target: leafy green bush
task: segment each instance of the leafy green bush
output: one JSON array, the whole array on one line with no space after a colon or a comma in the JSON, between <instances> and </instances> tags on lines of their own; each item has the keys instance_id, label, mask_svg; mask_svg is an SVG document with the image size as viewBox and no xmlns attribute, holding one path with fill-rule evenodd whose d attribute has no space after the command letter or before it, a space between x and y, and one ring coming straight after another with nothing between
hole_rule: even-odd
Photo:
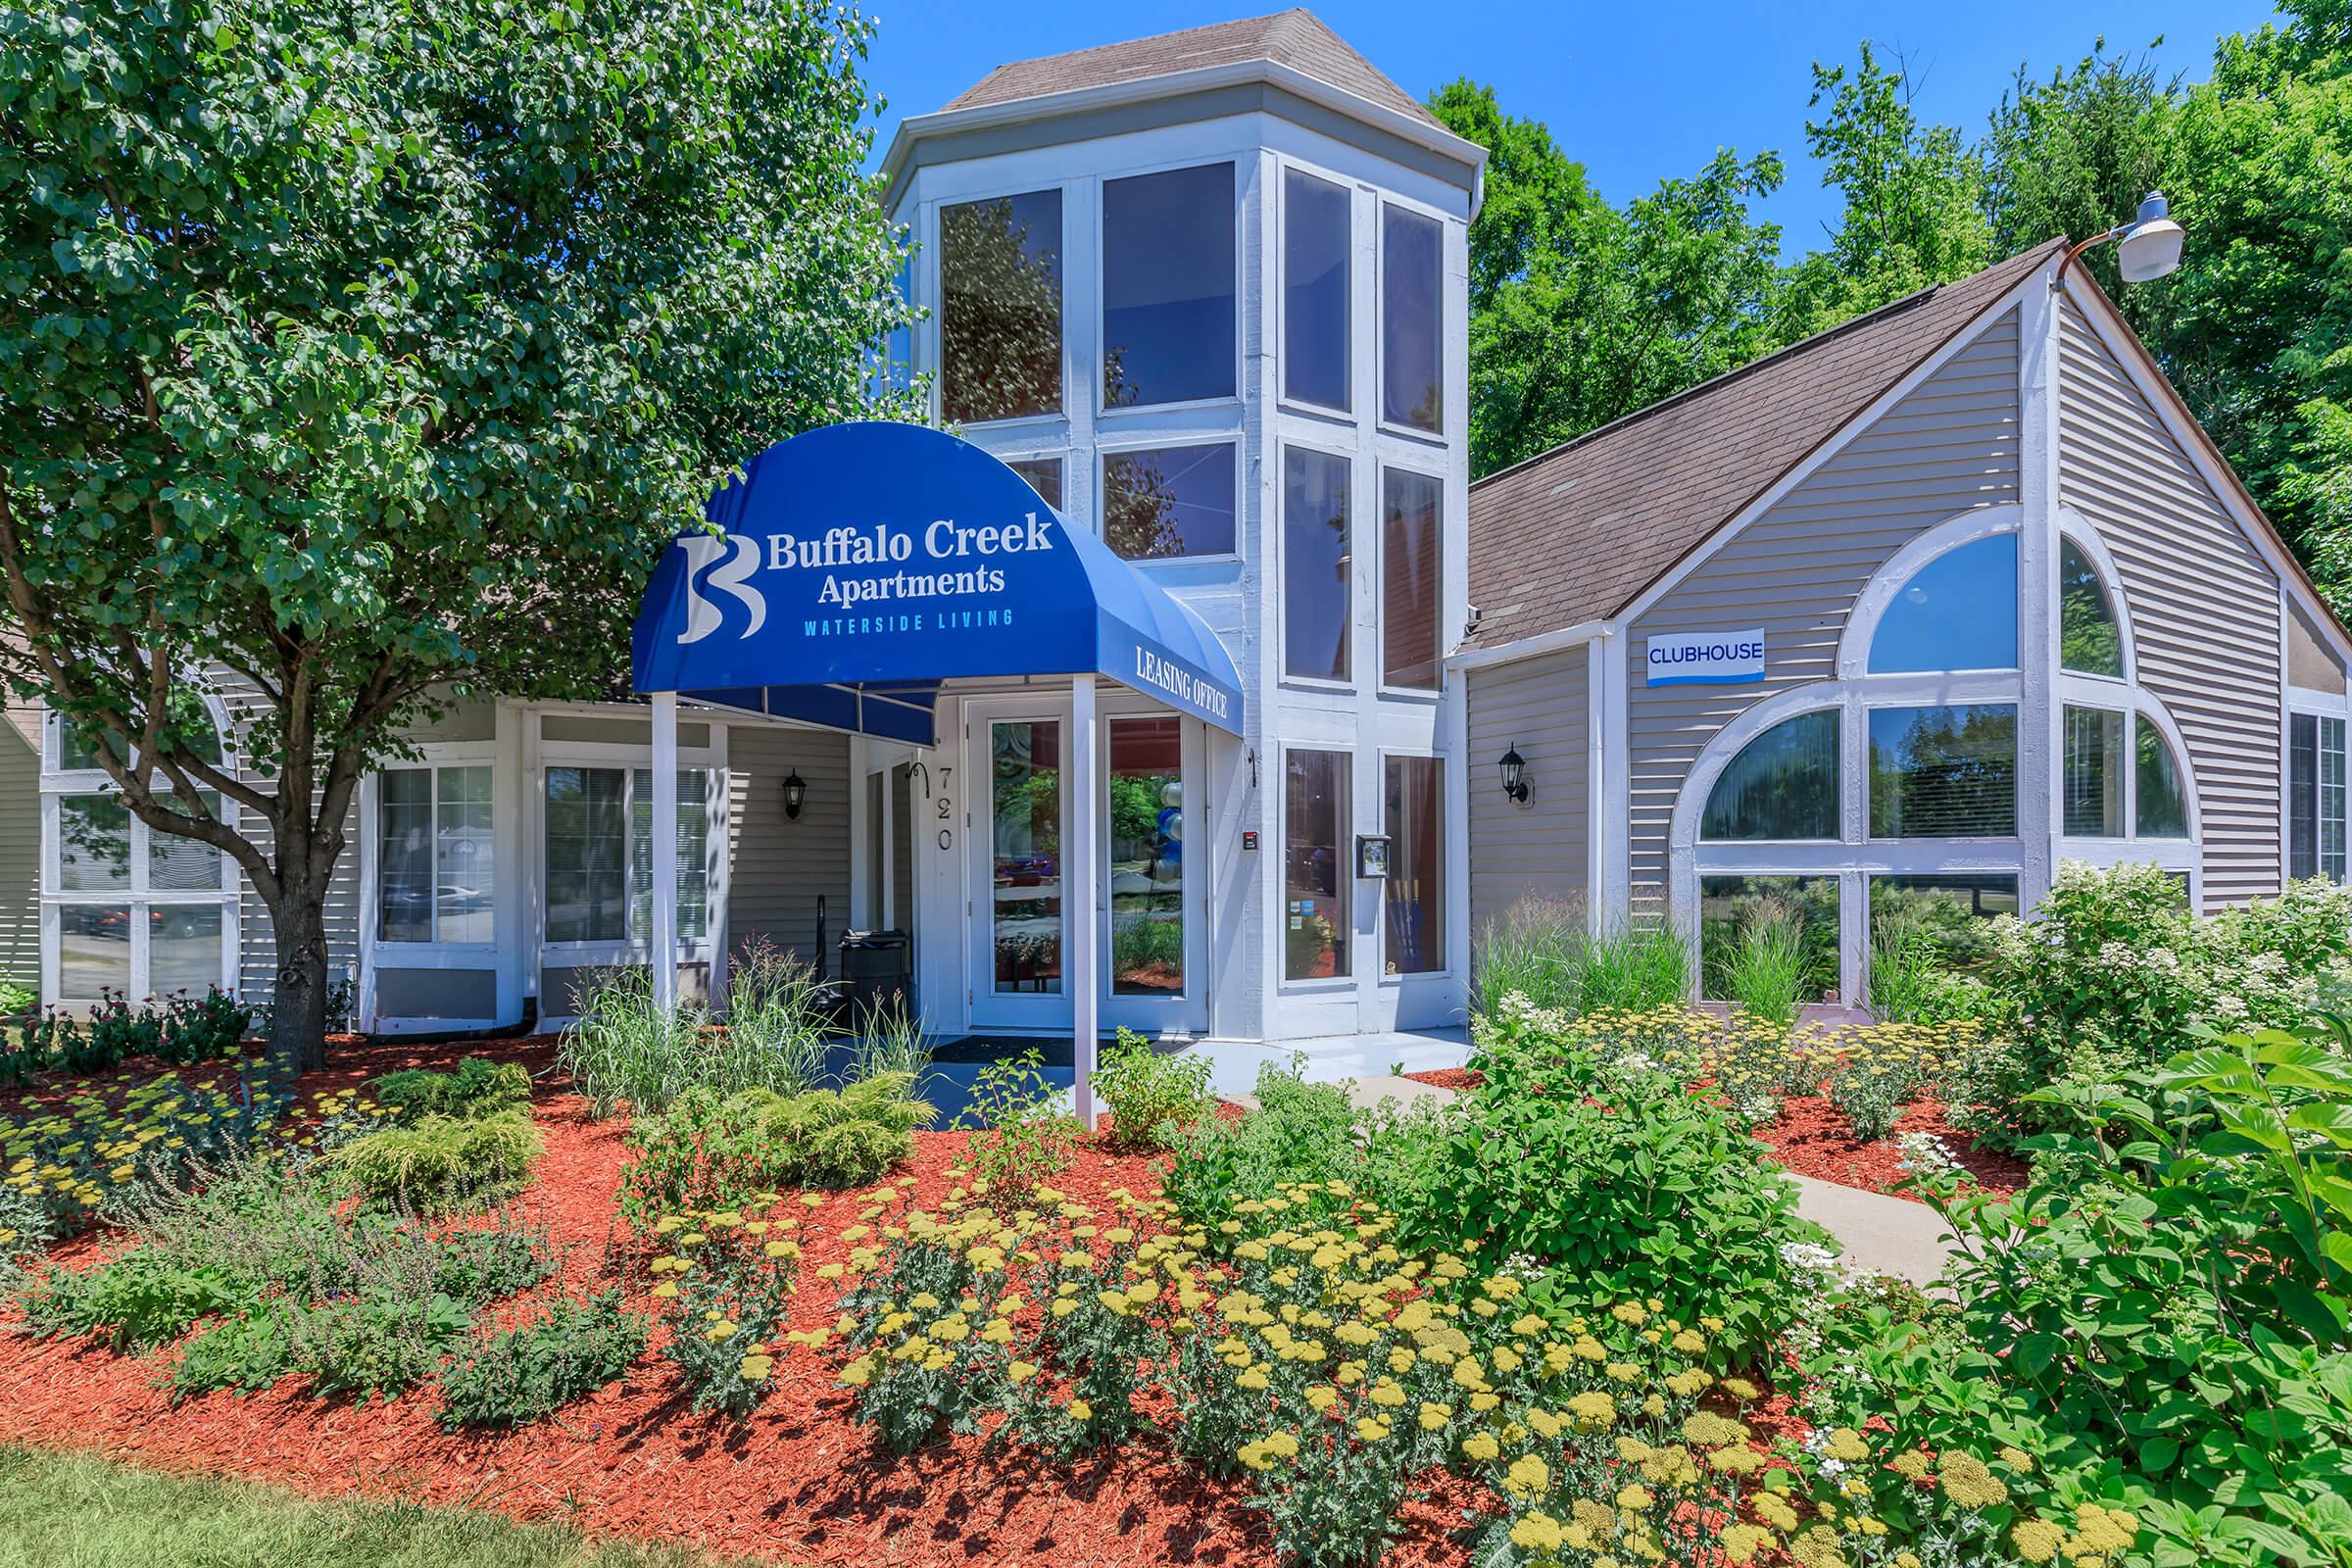
<instances>
[{"instance_id":1,"label":"leafy green bush","mask_svg":"<svg viewBox=\"0 0 2352 1568\"><path fill-rule=\"evenodd\" d=\"M179 992L167 999L160 1031L160 1053L167 1062L185 1063L238 1055L255 1016L249 1006L217 986L209 987L201 999Z\"/></svg>"},{"instance_id":2,"label":"leafy green bush","mask_svg":"<svg viewBox=\"0 0 2352 1568\"><path fill-rule=\"evenodd\" d=\"M543 1150L543 1139L533 1122L519 1110L507 1110L469 1121L434 1115L360 1137L329 1154L325 1162L353 1192L372 1202L394 1204L429 1214L486 1204L519 1192L527 1182L530 1165Z\"/></svg>"},{"instance_id":3,"label":"leafy green bush","mask_svg":"<svg viewBox=\"0 0 2352 1568\"><path fill-rule=\"evenodd\" d=\"M2063 1156L2011 1203L1930 1183L1929 1195L1965 1243L1945 1280L1958 1302L1949 1330L1889 1328L1867 1366L1903 1431L1918 1441L1980 1454L2004 1444L2034 1458L2030 1474L2008 1478L2005 1490L2059 1516L2085 1503L2123 1510L2155 1538L2133 1558L2166 1567L2341 1562L2352 1520L2342 1478L2352 1471L2352 1084L2347 1032L2334 1026L2303 1037L2273 1031L2229 1036L2114 1083L2038 1092L2078 1102L2071 1119L2115 1131L2110 1140L2056 1135L2035 1141ZM1870 1477L1879 1493L1900 1494L1891 1478Z\"/></svg>"},{"instance_id":4,"label":"leafy green bush","mask_svg":"<svg viewBox=\"0 0 2352 1568\"><path fill-rule=\"evenodd\" d=\"M416 1295L372 1291L360 1296L322 1301L292 1317L287 1324L291 1369L309 1376L314 1392L323 1396L351 1396L390 1398L421 1383L438 1370L447 1351L469 1332L472 1317L466 1304L439 1293Z\"/></svg>"},{"instance_id":5,"label":"leafy green bush","mask_svg":"<svg viewBox=\"0 0 2352 1568\"><path fill-rule=\"evenodd\" d=\"M101 1336L116 1352L143 1353L179 1337L199 1319L232 1304L236 1298L232 1283L213 1268L185 1265L149 1249L136 1249L85 1272L55 1264L36 1277L22 1301L28 1331L39 1336Z\"/></svg>"},{"instance_id":6,"label":"leafy green bush","mask_svg":"<svg viewBox=\"0 0 2352 1568\"><path fill-rule=\"evenodd\" d=\"M441 1422L449 1428L517 1425L543 1419L564 1404L618 1379L643 1352L649 1331L646 1317L623 1310L619 1291L610 1290L590 1297L560 1297L539 1320L480 1341L458 1356L441 1377Z\"/></svg>"},{"instance_id":7,"label":"leafy green bush","mask_svg":"<svg viewBox=\"0 0 2352 1568\"><path fill-rule=\"evenodd\" d=\"M1007 1200L1024 1198L1070 1164L1084 1129L1073 1114L1061 1107L1060 1092L1044 1074L1042 1054L1034 1047L1019 1055L981 1067L956 1125L976 1126L966 1156L988 1191Z\"/></svg>"},{"instance_id":8,"label":"leafy green bush","mask_svg":"<svg viewBox=\"0 0 2352 1568\"><path fill-rule=\"evenodd\" d=\"M1562 1032L1568 1019L1521 1005L1476 1021L1473 1063L1485 1076L1484 1086L1459 1101L1431 1200L1398 1213L1400 1243L1424 1246L1477 1246L1490 1256L1524 1255L1545 1266L1530 1297L1571 1313L1624 1299L1657 1299L1684 1321L1718 1320L1720 1348L1736 1359L1757 1355L1791 1317L1803 1287L1783 1249L1827 1238L1795 1214L1795 1191L1726 1109L1638 1054L1609 1057Z\"/></svg>"},{"instance_id":9,"label":"leafy green bush","mask_svg":"<svg viewBox=\"0 0 2352 1568\"><path fill-rule=\"evenodd\" d=\"M1829 1102L1847 1123L1857 1141L1874 1142L1889 1137L1909 1103L1919 1097L1925 1086L1918 1064L1906 1057L1856 1052L1841 1058L1832 1070L1823 1089Z\"/></svg>"},{"instance_id":10,"label":"leafy green bush","mask_svg":"<svg viewBox=\"0 0 2352 1568\"><path fill-rule=\"evenodd\" d=\"M429 1115L467 1120L528 1105L531 1094L528 1074L520 1063L475 1056L465 1058L453 1072L417 1068L404 1069L379 1076L368 1086L374 1099L411 1121Z\"/></svg>"},{"instance_id":11,"label":"leafy green bush","mask_svg":"<svg viewBox=\"0 0 2352 1568\"><path fill-rule=\"evenodd\" d=\"M1352 1183L1363 1174L1363 1152L1355 1136L1356 1116L1345 1088L1334 1084L1307 1084L1299 1075L1303 1060L1296 1058L1288 1068L1269 1062L1261 1065L1253 1090L1257 1107L1239 1119L1205 1118L1180 1131L1170 1143L1174 1160L1162 1180L1162 1194L1182 1219L1217 1238L1242 1203L1262 1203L1290 1184Z\"/></svg>"},{"instance_id":12,"label":"leafy green bush","mask_svg":"<svg viewBox=\"0 0 2352 1568\"><path fill-rule=\"evenodd\" d=\"M293 1349L289 1333L291 1313L279 1308L268 1308L245 1315L225 1318L189 1340L172 1367L167 1386L173 1402L224 1389L247 1395L270 1388L293 1370Z\"/></svg>"},{"instance_id":13,"label":"leafy green bush","mask_svg":"<svg viewBox=\"0 0 2352 1568\"><path fill-rule=\"evenodd\" d=\"M1207 1055L1196 1053L1159 1053L1148 1039L1121 1027L1114 1047L1102 1053L1092 1081L1112 1116L1106 1140L1113 1149L1135 1151L1161 1148L1173 1131L1208 1115L1217 1102L1209 1088L1211 1065Z\"/></svg>"},{"instance_id":14,"label":"leafy green bush","mask_svg":"<svg viewBox=\"0 0 2352 1568\"><path fill-rule=\"evenodd\" d=\"M0 977L0 1020L36 1009L38 1003L37 993L31 986Z\"/></svg>"},{"instance_id":15,"label":"leafy green bush","mask_svg":"<svg viewBox=\"0 0 2352 1568\"><path fill-rule=\"evenodd\" d=\"M913 1152L912 1132L936 1119L936 1107L914 1098L912 1074L887 1071L836 1091L821 1088L787 1096L757 1089L722 1098L710 1089L688 1090L661 1114L641 1117L625 1138L632 1157L623 1174L620 1200L623 1213L640 1224L687 1208L721 1208L741 1203L761 1191L805 1187L835 1189L871 1183Z\"/></svg>"}]
</instances>

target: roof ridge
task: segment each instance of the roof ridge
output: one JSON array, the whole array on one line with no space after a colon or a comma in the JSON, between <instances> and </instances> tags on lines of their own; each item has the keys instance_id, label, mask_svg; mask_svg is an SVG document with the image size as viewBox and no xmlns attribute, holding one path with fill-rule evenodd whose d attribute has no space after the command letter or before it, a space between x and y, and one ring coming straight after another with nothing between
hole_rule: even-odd
<instances>
[{"instance_id":1,"label":"roof ridge","mask_svg":"<svg viewBox=\"0 0 2352 1568\"><path fill-rule=\"evenodd\" d=\"M1780 362L1929 303L1940 293L1977 280L2066 242L2061 238L2017 254L1965 276L1933 284L1840 322L1633 411L1472 481L1474 489L1591 443L1683 404L1697 399ZM1900 377L1888 376L1888 385Z\"/></svg>"}]
</instances>

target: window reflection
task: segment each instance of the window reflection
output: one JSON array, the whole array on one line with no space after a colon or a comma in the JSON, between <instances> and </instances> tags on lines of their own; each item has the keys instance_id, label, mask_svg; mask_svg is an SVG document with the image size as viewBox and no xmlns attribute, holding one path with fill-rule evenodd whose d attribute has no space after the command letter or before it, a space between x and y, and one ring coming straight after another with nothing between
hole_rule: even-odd
<instances>
[{"instance_id":1,"label":"window reflection","mask_svg":"<svg viewBox=\"0 0 2352 1568\"><path fill-rule=\"evenodd\" d=\"M1385 972L1392 975L1433 973L1445 970L1444 763L1437 758L1388 758L1385 767L1386 829L1391 841L1384 914Z\"/></svg>"},{"instance_id":2,"label":"window reflection","mask_svg":"<svg viewBox=\"0 0 2352 1568\"><path fill-rule=\"evenodd\" d=\"M2121 636L2104 585L2084 553L2070 539L2062 539L2059 569L2061 667L2076 672L2119 678L2124 674Z\"/></svg>"},{"instance_id":3,"label":"window reflection","mask_svg":"<svg viewBox=\"0 0 2352 1568\"><path fill-rule=\"evenodd\" d=\"M1054 413L1062 404L1061 193L1054 189L944 207L941 211L942 409L951 422L974 422Z\"/></svg>"},{"instance_id":4,"label":"window reflection","mask_svg":"<svg viewBox=\"0 0 2352 1568\"><path fill-rule=\"evenodd\" d=\"M1006 466L1022 478L1048 507L1059 514L1063 503L1063 461L1060 457L1009 460Z\"/></svg>"},{"instance_id":5,"label":"window reflection","mask_svg":"<svg viewBox=\"0 0 2352 1568\"><path fill-rule=\"evenodd\" d=\"M1236 389L1235 187L1233 164L1224 163L1104 181L1102 201L1103 407L1120 408L1233 396Z\"/></svg>"},{"instance_id":6,"label":"window reflection","mask_svg":"<svg viewBox=\"0 0 2352 1568\"><path fill-rule=\"evenodd\" d=\"M2069 836L2119 837L2124 833L2124 714L2114 711L2067 707L2062 714L2062 831Z\"/></svg>"},{"instance_id":7,"label":"window reflection","mask_svg":"<svg viewBox=\"0 0 2352 1568\"><path fill-rule=\"evenodd\" d=\"M1350 193L1347 188L1292 169L1285 175L1283 288L1283 390L1286 398L1343 411L1349 409L1349 258Z\"/></svg>"},{"instance_id":8,"label":"window reflection","mask_svg":"<svg viewBox=\"0 0 2352 1568\"><path fill-rule=\"evenodd\" d=\"M1181 759L1182 719L1172 716L1112 719L1109 724L1108 801L1112 991L1116 995L1174 996L1185 990L1184 861L1184 806Z\"/></svg>"},{"instance_id":9,"label":"window reflection","mask_svg":"<svg viewBox=\"0 0 2352 1568\"><path fill-rule=\"evenodd\" d=\"M1991 956L1990 920L2000 915L2018 913L2018 877L2013 873L1979 874L1934 873L1930 874L1874 876L1869 883L1874 954L1891 957L1896 943L1921 937L1933 943L1943 966L1964 972L1981 967Z\"/></svg>"},{"instance_id":10,"label":"window reflection","mask_svg":"<svg viewBox=\"0 0 2352 1568\"><path fill-rule=\"evenodd\" d=\"M1344 753L1294 749L1285 755L1284 863L1286 912L1285 974L1288 980L1321 979L1348 975L1350 865L1346 863L1351 757Z\"/></svg>"},{"instance_id":11,"label":"window reflection","mask_svg":"<svg viewBox=\"0 0 2352 1568\"><path fill-rule=\"evenodd\" d=\"M2183 839L2188 836L2185 791L2172 750L2158 729L2145 715L2135 715L2136 777L2135 786L2136 834L2143 838Z\"/></svg>"},{"instance_id":12,"label":"window reflection","mask_svg":"<svg viewBox=\"0 0 2352 1568\"><path fill-rule=\"evenodd\" d=\"M1702 996L1714 1000L1730 1000L1739 992L1732 974L1742 941L1759 942L1768 932L1792 931L1803 970L1797 986L1799 1003L1823 1001L1838 984L1839 883L1836 876L1720 874L1701 876L1699 917Z\"/></svg>"},{"instance_id":13,"label":"window reflection","mask_svg":"<svg viewBox=\"0 0 2352 1568\"><path fill-rule=\"evenodd\" d=\"M2016 534L2002 533L1956 547L1920 567L1887 606L1874 635L1867 667L1871 673L1910 672L2015 668L2018 662L2018 577Z\"/></svg>"},{"instance_id":14,"label":"window reflection","mask_svg":"<svg viewBox=\"0 0 2352 1568\"><path fill-rule=\"evenodd\" d=\"M1442 431L1442 226L1439 221L1392 205L1383 209L1382 259L1382 418L1387 421L1436 433Z\"/></svg>"},{"instance_id":15,"label":"window reflection","mask_svg":"<svg viewBox=\"0 0 2352 1568\"><path fill-rule=\"evenodd\" d=\"M1001 993L1058 993L1062 990L1061 726L1058 721L1001 721L991 725L992 940L995 989Z\"/></svg>"},{"instance_id":16,"label":"window reflection","mask_svg":"<svg viewBox=\"0 0 2352 1568\"><path fill-rule=\"evenodd\" d=\"M1343 682L1349 678L1350 538L1348 516L1348 461L1344 457L1292 447L1285 452L1283 517L1283 674Z\"/></svg>"},{"instance_id":17,"label":"window reflection","mask_svg":"<svg viewBox=\"0 0 2352 1568\"><path fill-rule=\"evenodd\" d=\"M1233 554L1235 547L1236 467L1234 446L1229 443L1109 452L1103 455L1102 514L1104 542L1123 559L1159 560Z\"/></svg>"},{"instance_id":18,"label":"window reflection","mask_svg":"<svg viewBox=\"0 0 2352 1568\"><path fill-rule=\"evenodd\" d=\"M1869 711L1870 834L1874 838L2004 837L2016 834L2016 707L2007 704L1959 707L1875 709Z\"/></svg>"},{"instance_id":19,"label":"window reflection","mask_svg":"<svg viewBox=\"0 0 2352 1568\"><path fill-rule=\"evenodd\" d=\"M1380 578L1382 591L1383 681L1391 687L1436 691L1440 684L1441 536L1444 482L1434 476L1388 468L1383 473L1383 525Z\"/></svg>"},{"instance_id":20,"label":"window reflection","mask_svg":"<svg viewBox=\"0 0 2352 1568\"><path fill-rule=\"evenodd\" d=\"M1747 742L1712 787L1700 828L1700 838L1711 841L1824 840L1838 838L1839 746L1838 712L1832 709L1799 714L1773 725Z\"/></svg>"}]
</instances>

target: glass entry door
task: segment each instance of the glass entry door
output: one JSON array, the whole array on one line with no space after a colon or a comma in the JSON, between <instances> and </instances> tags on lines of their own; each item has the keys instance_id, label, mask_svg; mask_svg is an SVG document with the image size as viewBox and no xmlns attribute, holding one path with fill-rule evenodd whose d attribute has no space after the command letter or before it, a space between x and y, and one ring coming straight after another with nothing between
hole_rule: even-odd
<instances>
[{"instance_id":1,"label":"glass entry door","mask_svg":"<svg viewBox=\"0 0 2352 1568\"><path fill-rule=\"evenodd\" d=\"M1102 871L1107 911L1102 937L1104 965L1102 1011L1105 1027L1123 1025L1152 1035L1164 1030L1202 1031L1206 1025L1204 956L1205 831L1187 832L1206 816L1196 797L1202 774L1200 725L1173 713L1107 714L1102 726Z\"/></svg>"},{"instance_id":2,"label":"glass entry door","mask_svg":"<svg viewBox=\"0 0 2352 1568\"><path fill-rule=\"evenodd\" d=\"M1065 767L1070 728L1062 712L975 713L970 732L973 751L971 777L978 783L975 847L971 1008L974 1025L1046 1026L1068 1023L1071 1016L1066 953L1063 824L1067 813Z\"/></svg>"}]
</instances>

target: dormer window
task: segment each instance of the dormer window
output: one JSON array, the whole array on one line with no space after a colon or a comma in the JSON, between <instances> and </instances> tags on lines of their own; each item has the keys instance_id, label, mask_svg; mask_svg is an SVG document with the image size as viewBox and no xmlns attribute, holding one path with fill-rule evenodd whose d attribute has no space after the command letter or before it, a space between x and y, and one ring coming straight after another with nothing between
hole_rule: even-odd
<instances>
[{"instance_id":1,"label":"dormer window","mask_svg":"<svg viewBox=\"0 0 2352 1568\"><path fill-rule=\"evenodd\" d=\"M1118 409L1230 398L1236 395L1237 267L1235 171L1227 162L1104 181L1102 189L1102 405Z\"/></svg>"},{"instance_id":2,"label":"dormer window","mask_svg":"<svg viewBox=\"0 0 2352 1568\"><path fill-rule=\"evenodd\" d=\"M1054 414L1062 408L1062 198L1057 188L949 206L941 210L942 410L949 422L972 423Z\"/></svg>"}]
</instances>

